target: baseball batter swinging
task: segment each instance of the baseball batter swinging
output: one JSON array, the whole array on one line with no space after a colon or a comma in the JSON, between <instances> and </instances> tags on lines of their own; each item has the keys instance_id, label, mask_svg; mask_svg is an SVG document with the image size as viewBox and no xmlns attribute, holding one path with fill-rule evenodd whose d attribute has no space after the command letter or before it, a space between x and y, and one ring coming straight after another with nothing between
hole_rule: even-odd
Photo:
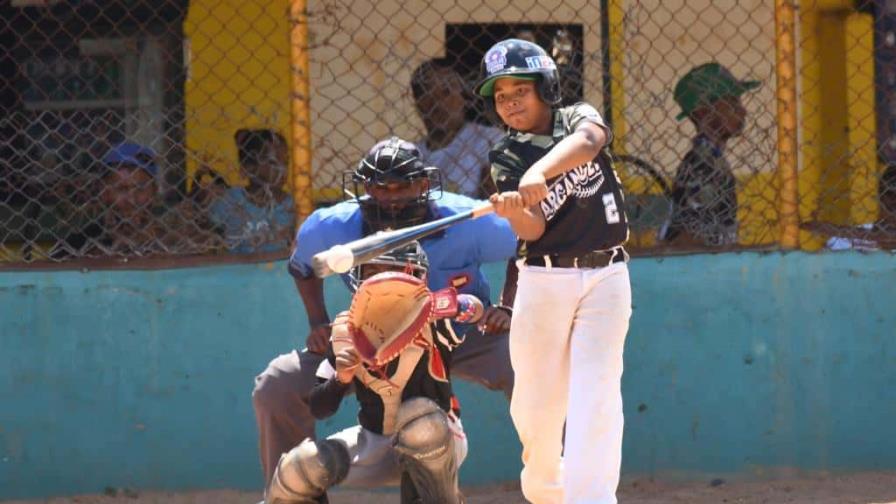
<instances>
[{"instance_id":1,"label":"baseball batter swinging","mask_svg":"<svg viewBox=\"0 0 896 504\"><path fill-rule=\"evenodd\" d=\"M511 38L490 47L481 64L481 78L475 89L510 132L491 151L492 174L500 193L491 196L498 214L508 219L518 237L519 277L510 336L511 361L516 377L511 403L511 415L523 446L522 491L527 499L537 504L582 503L615 504L621 459L623 417L620 385L623 366L623 348L632 307L625 243L628 233L622 190L607 147L612 134L596 109L585 102L561 108L560 84L555 62L538 44Z\"/></svg>"}]
</instances>

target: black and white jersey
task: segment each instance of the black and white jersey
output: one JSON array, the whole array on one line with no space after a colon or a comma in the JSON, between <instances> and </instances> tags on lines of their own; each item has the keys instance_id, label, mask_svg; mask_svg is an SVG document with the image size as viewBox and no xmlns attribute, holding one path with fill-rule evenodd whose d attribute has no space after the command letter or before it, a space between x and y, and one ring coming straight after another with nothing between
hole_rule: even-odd
<instances>
[{"instance_id":1,"label":"black and white jersey","mask_svg":"<svg viewBox=\"0 0 896 504\"><path fill-rule=\"evenodd\" d=\"M622 187L614 169L608 147L604 147L594 159L547 181L549 194L539 205L546 219L546 232L536 241L519 243L518 253L521 257L553 254L569 256L580 255L591 251L608 249L623 244L628 236L627 220L624 212ZM520 179L526 170L584 122L591 122L603 128L611 139L611 132L596 109L586 102L553 110L553 131L550 136L512 131L493 148L490 154L493 178L500 191L514 191L518 189Z\"/></svg>"},{"instance_id":2,"label":"black and white jersey","mask_svg":"<svg viewBox=\"0 0 896 504\"><path fill-rule=\"evenodd\" d=\"M356 397L360 405L358 416L359 424L366 429L377 434L384 434L384 399L376 390L396 384L402 401L415 397L425 397L433 400L446 412L453 411L459 415L457 403L454 397L450 381L451 351L463 342L463 336L456 333L449 319L440 319L430 324L433 345L424 351L417 361L405 383L394 379L404 359L413 353L404 353L379 370L366 369L356 375L353 381ZM318 419L329 417L336 412L344 395L348 392L350 386L339 383L335 376L335 356L330 345L326 360L322 362L317 372L318 384L311 392L310 402L312 413Z\"/></svg>"}]
</instances>

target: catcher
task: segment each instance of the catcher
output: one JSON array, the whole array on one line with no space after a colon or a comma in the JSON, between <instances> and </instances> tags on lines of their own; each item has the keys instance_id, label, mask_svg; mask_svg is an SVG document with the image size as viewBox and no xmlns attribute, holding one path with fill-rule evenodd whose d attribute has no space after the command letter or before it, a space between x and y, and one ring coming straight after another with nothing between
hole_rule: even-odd
<instances>
[{"instance_id":1,"label":"catcher","mask_svg":"<svg viewBox=\"0 0 896 504\"><path fill-rule=\"evenodd\" d=\"M334 415L344 396L353 385L360 405L359 424L318 441L308 438L281 457L266 491L266 504L326 503L326 490L337 484L358 487L374 487L401 484L401 503L450 504L463 502L458 489L458 469L467 454L467 443L449 378L452 350L462 342L450 322L477 323L482 316L483 304L473 295L457 294L453 287L433 292L426 287L427 258L417 242L353 269L350 275L355 293L349 310L335 317L327 357L317 370L318 384L310 394L310 410L317 420Z\"/></svg>"}]
</instances>

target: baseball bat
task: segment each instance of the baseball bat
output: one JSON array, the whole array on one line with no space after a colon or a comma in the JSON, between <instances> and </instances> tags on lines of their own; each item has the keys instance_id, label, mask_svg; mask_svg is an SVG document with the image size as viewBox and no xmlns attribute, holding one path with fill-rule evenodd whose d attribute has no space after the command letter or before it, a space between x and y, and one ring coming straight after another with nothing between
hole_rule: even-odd
<instances>
[{"instance_id":1,"label":"baseball bat","mask_svg":"<svg viewBox=\"0 0 896 504\"><path fill-rule=\"evenodd\" d=\"M312 259L312 268L316 277L323 278L336 273L345 273L355 266L368 261L382 254L442 230L463 221L475 219L493 212L494 208L491 203L486 203L470 210L430 222L391 231L380 232L348 243L334 246L327 250L314 255Z\"/></svg>"}]
</instances>

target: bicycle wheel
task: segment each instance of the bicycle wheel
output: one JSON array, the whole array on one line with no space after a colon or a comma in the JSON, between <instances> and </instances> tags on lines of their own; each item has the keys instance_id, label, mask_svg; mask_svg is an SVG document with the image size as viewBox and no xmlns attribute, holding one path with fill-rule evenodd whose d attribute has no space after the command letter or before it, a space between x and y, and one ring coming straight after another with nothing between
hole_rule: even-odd
<instances>
[{"instance_id":1,"label":"bicycle wheel","mask_svg":"<svg viewBox=\"0 0 896 504\"><path fill-rule=\"evenodd\" d=\"M656 234L671 218L673 207L672 193L670 185L663 173L649 162L632 155L619 155L614 158L614 165L623 185L625 197L625 210L631 232L629 242L631 248L648 248L656 244Z\"/></svg>"}]
</instances>

